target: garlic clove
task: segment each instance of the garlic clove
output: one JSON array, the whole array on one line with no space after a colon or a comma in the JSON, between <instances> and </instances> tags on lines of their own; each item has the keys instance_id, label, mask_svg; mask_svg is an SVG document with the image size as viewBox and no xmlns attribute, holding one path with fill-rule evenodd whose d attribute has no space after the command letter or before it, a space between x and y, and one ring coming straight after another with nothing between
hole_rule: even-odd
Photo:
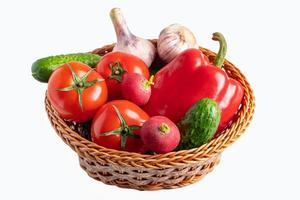
<instances>
[{"instance_id":1,"label":"garlic clove","mask_svg":"<svg viewBox=\"0 0 300 200\"><path fill-rule=\"evenodd\" d=\"M189 48L198 48L198 45L195 37L193 33L187 28L179 24L173 24L161 30L157 44L157 48L158 52L159 55L162 60L168 63L172 60L179 54L183 51Z\"/></svg>"}]
</instances>

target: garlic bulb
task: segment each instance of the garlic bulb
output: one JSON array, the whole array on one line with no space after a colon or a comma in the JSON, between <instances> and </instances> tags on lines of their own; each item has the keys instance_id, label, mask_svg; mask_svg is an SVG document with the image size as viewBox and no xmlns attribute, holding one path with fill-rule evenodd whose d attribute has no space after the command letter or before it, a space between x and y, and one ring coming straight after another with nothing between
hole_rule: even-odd
<instances>
[{"instance_id":1,"label":"garlic bulb","mask_svg":"<svg viewBox=\"0 0 300 200\"><path fill-rule=\"evenodd\" d=\"M126 52L134 55L138 57L143 60L149 68L154 59L155 58L156 50L155 46L149 41L145 39L136 36L131 33L128 27L120 9L118 8L113 8L110 13L110 16L113 23L117 38L117 42L113 49L113 51L117 51Z\"/></svg>"},{"instance_id":2,"label":"garlic bulb","mask_svg":"<svg viewBox=\"0 0 300 200\"><path fill-rule=\"evenodd\" d=\"M198 48L197 42L195 37L191 31L185 27L181 25L177 24L173 24L161 30L157 44L157 48L158 52L159 55L162 60L168 63L172 60L179 54L183 51L189 48Z\"/></svg>"}]
</instances>

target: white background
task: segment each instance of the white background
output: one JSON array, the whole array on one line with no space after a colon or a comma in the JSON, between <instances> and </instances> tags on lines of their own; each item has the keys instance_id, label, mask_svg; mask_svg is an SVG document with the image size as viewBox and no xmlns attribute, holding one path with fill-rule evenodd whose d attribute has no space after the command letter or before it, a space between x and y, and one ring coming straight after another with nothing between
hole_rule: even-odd
<instances>
[{"instance_id":1,"label":"white background","mask_svg":"<svg viewBox=\"0 0 300 200\"><path fill-rule=\"evenodd\" d=\"M299 34L299 5L296 0L274 1L173 1L66 1L58 0L0 1L0 66L1 70L0 87L0 123L1 127L0 152L0 199L130 199L258 199L299 199L299 181L300 177L299 150L299 101L300 84L299 79ZM77 156L56 134L48 121L43 103L46 86L34 80L31 76L31 64L38 58L57 54L75 52L85 52L115 41L115 34L109 16L110 8L121 7L133 33L146 38L156 38L162 28L172 23L177 22L185 25L191 29L197 37L200 45L216 51L218 44L210 39L213 32L220 31L226 36L228 44L228 59L237 65L247 77L254 88L257 106L254 119L244 136L224 152L220 165L200 182L180 189L149 192L143 192L108 186L89 178L79 166Z\"/></svg>"}]
</instances>

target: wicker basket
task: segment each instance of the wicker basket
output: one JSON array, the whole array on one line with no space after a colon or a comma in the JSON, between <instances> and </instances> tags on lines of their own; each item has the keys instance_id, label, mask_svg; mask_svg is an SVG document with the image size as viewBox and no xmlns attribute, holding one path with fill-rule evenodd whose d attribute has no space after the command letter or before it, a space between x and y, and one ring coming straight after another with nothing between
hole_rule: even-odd
<instances>
[{"instance_id":1,"label":"wicker basket","mask_svg":"<svg viewBox=\"0 0 300 200\"><path fill-rule=\"evenodd\" d=\"M47 98L45 100L46 110L51 123L57 133L62 139L68 145L78 154L80 165L87 173L91 177L104 183L121 187L130 188L141 190L150 190L167 189L181 187L198 181L211 171L219 163L221 154L223 150L239 138L251 121L255 108L253 92L249 84L243 74L229 61L225 61L224 65L224 69L229 76L240 82L244 89L245 93L240 110L231 124L220 136L207 144L197 148L156 155L144 155L104 148L82 137L67 124L57 113L53 108ZM112 50L113 44L95 50L92 52L100 55L104 55ZM208 56L210 60L214 59L216 54L207 49L201 48L202 51ZM156 45L156 40L151 41ZM161 61L155 60L156 64Z\"/></svg>"}]
</instances>

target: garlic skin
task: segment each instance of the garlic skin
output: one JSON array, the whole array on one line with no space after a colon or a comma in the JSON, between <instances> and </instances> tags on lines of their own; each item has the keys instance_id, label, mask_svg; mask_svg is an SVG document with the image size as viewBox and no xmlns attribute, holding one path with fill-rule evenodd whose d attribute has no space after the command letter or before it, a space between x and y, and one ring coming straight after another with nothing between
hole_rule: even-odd
<instances>
[{"instance_id":1,"label":"garlic skin","mask_svg":"<svg viewBox=\"0 0 300 200\"><path fill-rule=\"evenodd\" d=\"M145 39L136 36L131 33L129 29L123 16L120 8L113 8L110 13L110 17L113 23L117 38L117 42L114 47L112 51L119 51L129 53L134 55L138 57L143 60L149 68L154 59L155 58L156 50L155 46L149 41Z\"/></svg>"},{"instance_id":2,"label":"garlic skin","mask_svg":"<svg viewBox=\"0 0 300 200\"><path fill-rule=\"evenodd\" d=\"M198 45L195 37L193 33L187 28L179 24L173 24L161 30L157 44L157 47L158 53L160 57L164 62L168 63L172 60L179 54L183 51L189 48L198 48Z\"/></svg>"}]
</instances>

